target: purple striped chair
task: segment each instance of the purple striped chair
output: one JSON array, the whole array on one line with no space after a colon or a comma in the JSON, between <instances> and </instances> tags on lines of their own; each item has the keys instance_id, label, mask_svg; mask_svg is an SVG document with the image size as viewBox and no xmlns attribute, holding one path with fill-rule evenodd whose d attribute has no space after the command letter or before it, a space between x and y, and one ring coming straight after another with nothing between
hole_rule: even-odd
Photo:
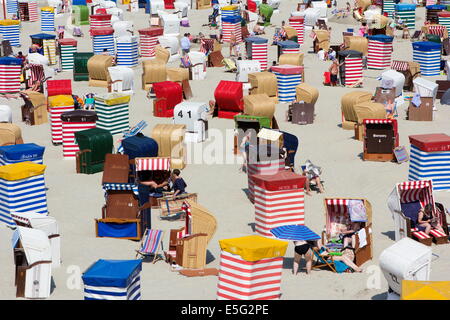
<instances>
[{"instance_id":1,"label":"purple striped chair","mask_svg":"<svg viewBox=\"0 0 450 320\"><path fill-rule=\"evenodd\" d=\"M162 239L163 241L164 232L163 230L153 229L146 229L143 237L141 241L141 250L136 250L137 254L136 255L136 259L140 255L143 259L147 256L153 256L152 264L160 260L165 260L160 252L163 248Z\"/></svg>"}]
</instances>

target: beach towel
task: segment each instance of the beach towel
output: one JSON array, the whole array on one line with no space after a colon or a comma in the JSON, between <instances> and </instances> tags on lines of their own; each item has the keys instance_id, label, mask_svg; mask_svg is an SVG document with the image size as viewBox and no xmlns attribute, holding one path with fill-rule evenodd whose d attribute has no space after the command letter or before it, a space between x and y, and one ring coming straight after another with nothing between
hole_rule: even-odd
<instances>
[{"instance_id":1,"label":"beach towel","mask_svg":"<svg viewBox=\"0 0 450 320\"><path fill-rule=\"evenodd\" d=\"M367 244L367 238L366 229L364 228L358 231L359 244L359 248L364 248Z\"/></svg>"},{"instance_id":2,"label":"beach towel","mask_svg":"<svg viewBox=\"0 0 450 320\"><path fill-rule=\"evenodd\" d=\"M349 200L348 209L349 209L350 219L353 222L366 222L367 220L366 207L365 209L364 202L361 200Z\"/></svg>"},{"instance_id":3,"label":"beach towel","mask_svg":"<svg viewBox=\"0 0 450 320\"><path fill-rule=\"evenodd\" d=\"M420 94L416 93L413 97L411 101L412 105L418 108L419 106L420 108L421 103Z\"/></svg>"}]
</instances>

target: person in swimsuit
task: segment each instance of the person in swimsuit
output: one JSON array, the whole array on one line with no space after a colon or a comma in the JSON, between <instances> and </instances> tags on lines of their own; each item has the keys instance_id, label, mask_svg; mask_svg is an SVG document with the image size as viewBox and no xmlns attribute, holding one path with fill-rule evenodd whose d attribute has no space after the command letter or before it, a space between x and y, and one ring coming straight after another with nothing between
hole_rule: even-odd
<instances>
[{"instance_id":1,"label":"person in swimsuit","mask_svg":"<svg viewBox=\"0 0 450 320\"><path fill-rule=\"evenodd\" d=\"M423 231L428 235L433 228L434 228L444 233L444 231L440 225L437 221L435 217L433 217L432 206L431 204L427 204L424 208L419 211L418 218L418 226L426 229Z\"/></svg>"},{"instance_id":2,"label":"person in swimsuit","mask_svg":"<svg viewBox=\"0 0 450 320\"><path fill-rule=\"evenodd\" d=\"M395 105L393 100L391 99L390 99L386 102L385 107L386 113L388 117L388 118L392 118L394 113Z\"/></svg>"},{"instance_id":3,"label":"person in swimsuit","mask_svg":"<svg viewBox=\"0 0 450 320\"><path fill-rule=\"evenodd\" d=\"M233 33L232 32L230 39L230 57L233 56L237 56L237 44L238 46L236 35Z\"/></svg>"},{"instance_id":4,"label":"person in swimsuit","mask_svg":"<svg viewBox=\"0 0 450 320\"><path fill-rule=\"evenodd\" d=\"M247 167L248 155L250 145L251 137L251 131L248 131L243 138L240 145L240 152L243 158L243 163L239 171L246 172Z\"/></svg>"},{"instance_id":5,"label":"person in swimsuit","mask_svg":"<svg viewBox=\"0 0 450 320\"><path fill-rule=\"evenodd\" d=\"M359 222L352 222L350 227L345 228L345 227L340 230L339 238L342 240L344 248L348 246L350 241L353 247L354 247L356 240L355 235L361 228L361 223Z\"/></svg>"},{"instance_id":6,"label":"person in swimsuit","mask_svg":"<svg viewBox=\"0 0 450 320\"><path fill-rule=\"evenodd\" d=\"M311 248L315 246L312 242L313 241L294 241L294 249L295 253L293 265L293 275L297 275L298 272L300 259L303 257L306 261L306 273L309 274L311 273L313 257L313 254Z\"/></svg>"},{"instance_id":7,"label":"person in swimsuit","mask_svg":"<svg viewBox=\"0 0 450 320\"><path fill-rule=\"evenodd\" d=\"M351 268L356 272L360 273L363 272L363 269L359 267L354 263L355 257L355 251L354 247L350 246L345 246L342 250L342 255L340 256L333 256L333 260L336 261L341 261ZM326 259L330 259L329 252L326 250L320 254L326 261Z\"/></svg>"},{"instance_id":8,"label":"person in swimsuit","mask_svg":"<svg viewBox=\"0 0 450 320\"><path fill-rule=\"evenodd\" d=\"M331 86L336 86L338 81L338 79L339 67L344 63L339 64L338 60L335 58L332 63L332 64L329 69L330 75Z\"/></svg>"}]
</instances>

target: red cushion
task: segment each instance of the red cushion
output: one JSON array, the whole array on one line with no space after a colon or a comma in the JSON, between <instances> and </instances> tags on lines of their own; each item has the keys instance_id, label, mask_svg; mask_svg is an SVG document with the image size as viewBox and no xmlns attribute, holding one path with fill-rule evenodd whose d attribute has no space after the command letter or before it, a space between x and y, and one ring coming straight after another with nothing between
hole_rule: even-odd
<instances>
[{"instance_id":1,"label":"red cushion","mask_svg":"<svg viewBox=\"0 0 450 320\"><path fill-rule=\"evenodd\" d=\"M413 236L420 240L428 239L432 238L424 232L422 231L417 231L412 233Z\"/></svg>"},{"instance_id":2,"label":"red cushion","mask_svg":"<svg viewBox=\"0 0 450 320\"><path fill-rule=\"evenodd\" d=\"M171 256L173 258L177 257L176 256L176 251L175 250L173 251L168 251L167 254Z\"/></svg>"},{"instance_id":3,"label":"red cushion","mask_svg":"<svg viewBox=\"0 0 450 320\"><path fill-rule=\"evenodd\" d=\"M218 113L218 118L233 119L235 118L233 117L239 113L240 112L227 111L223 111L219 110Z\"/></svg>"},{"instance_id":4,"label":"red cushion","mask_svg":"<svg viewBox=\"0 0 450 320\"><path fill-rule=\"evenodd\" d=\"M435 237L447 237L447 235L439 230L435 229L434 229L430 231L430 234Z\"/></svg>"}]
</instances>

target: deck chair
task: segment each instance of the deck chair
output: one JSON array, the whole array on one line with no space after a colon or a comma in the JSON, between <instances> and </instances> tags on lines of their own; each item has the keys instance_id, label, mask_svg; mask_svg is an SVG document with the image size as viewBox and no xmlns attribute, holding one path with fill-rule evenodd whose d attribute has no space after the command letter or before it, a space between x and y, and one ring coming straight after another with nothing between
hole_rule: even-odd
<instances>
[{"instance_id":1,"label":"deck chair","mask_svg":"<svg viewBox=\"0 0 450 320\"><path fill-rule=\"evenodd\" d=\"M419 41L422 34L422 31L420 30L415 30L414 34L410 37L410 40L413 42Z\"/></svg>"},{"instance_id":2,"label":"deck chair","mask_svg":"<svg viewBox=\"0 0 450 320\"><path fill-rule=\"evenodd\" d=\"M1 43L3 56L5 57L9 56L13 54L13 51L9 40L3 40Z\"/></svg>"},{"instance_id":3,"label":"deck chair","mask_svg":"<svg viewBox=\"0 0 450 320\"><path fill-rule=\"evenodd\" d=\"M313 260L312 269L327 267L328 268L335 273L337 273L335 266L335 261L334 263L333 257L329 257L331 258L327 260L322 257L319 252L316 248L311 248L313 252Z\"/></svg>"},{"instance_id":4,"label":"deck chair","mask_svg":"<svg viewBox=\"0 0 450 320\"><path fill-rule=\"evenodd\" d=\"M153 264L160 260L165 260L159 250L163 250L163 246L162 242L164 234L164 231L156 229L146 229L143 237L141 241L141 249L136 251L136 259L140 254L144 258L147 256L153 256L152 264Z\"/></svg>"},{"instance_id":5,"label":"deck chair","mask_svg":"<svg viewBox=\"0 0 450 320\"><path fill-rule=\"evenodd\" d=\"M237 71L237 67L235 62L232 59L226 58L222 60L222 62L225 66L225 71L228 72L235 72Z\"/></svg>"},{"instance_id":6,"label":"deck chair","mask_svg":"<svg viewBox=\"0 0 450 320\"><path fill-rule=\"evenodd\" d=\"M328 30L328 27L324 19L318 19L317 21L317 25L319 29L326 30Z\"/></svg>"},{"instance_id":7,"label":"deck chair","mask_svg":"<svg viewBox=\"0 0 450 320\"><path fill-rule=\"evenodd\" d=\"M308 8L308 4L306 3L298 3L297 6L297 11L303 11L307 9Z\"/></svg>"},{"instance_id":8,"label":"deck chair","mask_svg":"<svg viewBox=\"0 0 450 320\"><path fill-rule=\"evenodd\" d=\"M58 26L57 32L58 38L58 39L62 39L64 38L65 26Z\"/></svg>"},{"instance_id":9,"label":"deck chair","mask_svg":"<svg viewBox=\"0 0 450 320\"><path fill-rule=\"evenodd\" d=\"M312 269L327 267L328 268L335 273L342 273L351 268L341 261L334 261L333 257L327 258L329 259L324 259L320 254L317 248L312 248L313 252L313 262Z\"/></svg>"},{"instance_id":10,"label":"deck chair","mask_svg":"<svg viewBox=\"0 0 450 320\"><path fill-rule=\"evenodd\" d=\"M142 132L142 130L148 126L147 122L143 120L141 120L141 121L130 129L124 132L122 140L119 140L119 144L120 143L117 150L118 153L123 153L123 148L121 142L124 139L129 137L134 136L141 132Z\"/></svg>"},{"instance_id":11,"label":"deck chair","mask_svg":"<svg viewBox=\"0 0 450 320\"><path fill-rule=\"evenodd\" d=\"M169 218L181 218L182 214L186 213L185 205L185 201L188 200L195 202L197 202L197 193L188 193L182 194L174 198L172 192L166 192L163 197L157 199L158 205L161 209L161 214L160 219Z\"/></svg>"}]
</instances>

